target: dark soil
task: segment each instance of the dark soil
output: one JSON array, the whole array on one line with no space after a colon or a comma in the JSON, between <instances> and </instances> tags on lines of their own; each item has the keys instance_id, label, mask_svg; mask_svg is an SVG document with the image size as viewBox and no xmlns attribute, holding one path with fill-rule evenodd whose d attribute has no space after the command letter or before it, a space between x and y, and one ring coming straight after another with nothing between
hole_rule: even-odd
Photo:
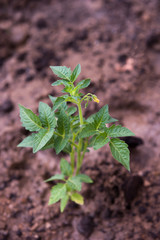
<instances>
[{"instance_id":1,"label":"dark soil","mask_svg":"<svg viewBox=\"0 0 160 240\"><path fill-rule=\"evenodd\" d=\"M87 239L94 240L145 240L160 239L160 117L160 0L120 0L85 0L77 1L73 0L21 1L0 0L0 122L1 126L0 137L0 240L83 240ZM30 149L23 149L17 148L17 144L29 133L21 127L18 109L18 103L37 111L39 101L49 102L48 95L58 96L61 87L51 87L51 83L57 80L49 68L50 65L65 65L73 69L79 62L82 67L81 79L90 77L92 81L88 91L96 94L100 100L100 105L92 103L86 112L86 116L93 113L105 104L109 104L111 115L120 120L120 123L131 130L136 134L136 138L126 138L125 140L129 145L131 152L131 173L129 173L111 157L109 149L105 147L97 151L92 151L87 154L81 171L87 174L94 180L93 184L84 185L82 191L85 200L83 207L70 203L64 213L60 215L58 203L48 207L49 192L52 184L44 183L45 179L58 172L60 156L56 156L54 150L47 150L33 155Z\"/></svg>"}]
</instances>

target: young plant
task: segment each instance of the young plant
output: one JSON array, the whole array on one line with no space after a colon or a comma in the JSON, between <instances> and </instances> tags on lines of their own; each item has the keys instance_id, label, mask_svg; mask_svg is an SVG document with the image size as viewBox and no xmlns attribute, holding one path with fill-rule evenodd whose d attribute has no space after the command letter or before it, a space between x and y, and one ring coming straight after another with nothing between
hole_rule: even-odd
<instances>
[{"instance_id":1,"label":"young plant","mask_svg":"<svg viewBox=\"0 0 160 240\"><path fill-rule=\"evenodd\" d=\"M53 105L52 109L47 103L39 102L39 115L34 114L31 110L19 104L20 112L20 116L22 124L26 129L33 133L22 141L17 147L32 147L35 154L37 151L51 148L55 149L56 154L58 154L62 151L68 153L70 156L70 162L62 158L60 162L60 167L61 173L53 176L46 180L46 182L57 180L60 182L52 187L49 201L49 205L60 201L60 210L63 212L69 200L73 201L81 205L85 202L80 194L82 183L93 183L90 177L79 172L81 168L85 154L91 146L96 150L102 147L108 143L110 147L113 157L119 162L128 170L130 170L129 161L129 152L127 144L118 138L116 137L131 136L135 135L130 130L120 125L113 125L107 128L106 124L118 121L111 117L108 110L108 105L103 106L97 113L93 114L86 119L83 115L82 110L82 104L85 103L85 108L87 108L90 101L100 102L97 96L91 93L84 94L79 91L87 87L90 85L90 79L86 79L82 80L77 83L76 81L81 71L81 67L79 63L73 71L64 66L51 66L51 69L60 79L54 82L51 86L65 85L62 91L63 95L59 97L48 96L49 97ZM67 105L71 102L73 106Z\"/></svg>"}]
</instances>

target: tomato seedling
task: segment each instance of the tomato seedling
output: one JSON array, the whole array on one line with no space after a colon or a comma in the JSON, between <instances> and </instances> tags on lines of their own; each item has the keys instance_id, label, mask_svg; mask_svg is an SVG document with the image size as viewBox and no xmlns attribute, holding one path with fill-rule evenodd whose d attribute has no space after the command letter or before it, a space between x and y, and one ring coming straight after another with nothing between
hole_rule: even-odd
<instances>
[{"instance_id":1,"label":"tomato seedling","mask_svg":"<svg viewBox=\"0 0 160 240\"><path fill-rule=\"evenodd\" d=\"M87 108L90 101L100 102L95 94L89 93L85 95L79 91L87 87L90 85L90 79L85 79L78 82L76 81L81 71L81 67L79 63L73 71L64 66L51 66L51 69L60 79L54 82L51 86L65 85L62 91L63 95L59 97L48 96L49 97L53 105L52 109L47 103L39 102L39 115L34 114L31 110L19 104L20 112L20 116L22 124L26 129L33 133L22 141L17 147L29 147L33 148L33 153L42 150L53 148L55 149L56 154L58 154L62 151L68 153L70 156L70 163L62 157L60 164L61 173L53 176L46 180L46 182L57 180L60 182L52 187L49 201L49 205L53 204L60 201L60 210L63 212L69 200L73 201L81 205L84 203L83 197L79 192L81 191L82 183L92 183L92 179L85 174L80 173L81 168L85 154L92 147L96 150L109 143L112 155L119 162L128 170L130 170L129 159L129 150L127 144L117 137L131 136L135 135L128 129L119 125L112 124L109 128L105 125L118 121L111 117L108 109L108 105L103 106L98 112L93 114L86 119L83 115L82 110L82 104L85 103L85 108ZM67 103L71 103L76 106L71 106Z\"/></svg>"}]
</instances>

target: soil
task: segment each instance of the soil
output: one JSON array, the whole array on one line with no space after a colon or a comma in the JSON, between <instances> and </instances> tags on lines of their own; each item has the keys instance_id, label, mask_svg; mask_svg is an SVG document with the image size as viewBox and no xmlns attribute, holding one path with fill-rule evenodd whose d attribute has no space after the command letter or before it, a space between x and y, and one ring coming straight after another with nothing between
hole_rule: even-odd
<instances>
[{"instance_id":1,"label":"soil","mask_svg":"<svg viewBox=\"0 0 160 240\"><path fill-rule=\"evenodd\" d=\"M0 7L0 110L0 218L0 240L83 240L87 239L92 240L145 240L160 239L160 124L160 4L159 0L120 0L83 0L79 1L71 0L20 1L0 0ZM109 104L111 116L120 120L120 123L134 132L137 137L124 139L129 145L131 153L131 173L128 172L112 158L109 149L104 147L100 150L87 153L82 170L94 180L93 184L84 184L82 191L86 203L82 206L70 203L64 213L60 215L58 203L52 206L48 206L48 202L51 183L44 183L45 179L59 172L59 161L63 154L57 157L53 150L42 151L34 155L30 149L17 148L17 144L29 133L21 127L18 108L18 103L37 111L39 101L49 102L48 95L58 96L61 87L51 87L51 83L57 80L49 68L50 65L65 65L73 69L79 62L82 67L81 79L90 77L93 81L87 90L97 95L100 100L99 104L91 104L86 112L86 116L96 111L105 104Z\"/></svg>"}]
</instances>

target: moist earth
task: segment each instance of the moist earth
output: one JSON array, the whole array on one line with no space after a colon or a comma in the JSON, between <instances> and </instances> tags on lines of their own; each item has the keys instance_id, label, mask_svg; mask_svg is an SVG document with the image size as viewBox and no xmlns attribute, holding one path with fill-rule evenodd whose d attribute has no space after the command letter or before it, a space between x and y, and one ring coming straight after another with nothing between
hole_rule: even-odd
<instances>
[{"instance_id":1,"label":"moist earth","mask_svg":"<svg viewBox=\"0 0 160 240\"><path fill-rule=\"evenodd\" d=\"M66 0L20 1L0 0L0 7L0 123L1 127L0 136L0 240L87 240L130 240L145 240L160 239L160 116L160 2L156 0L120 0ZM63 154L57 156L53 150L41 151L34 155L29 148L17 148L17 144L29 134L21 125L19 117L18 104L21 104L37 113L38 102L42 101L51 104L48 95L59 96L61 87L50 87L56 78L52 73L48 66L65 65L73 69L79 62L83 68L79 79L91 78L92 82L86 91L96 94L100 100L99 104L91 103L88 109L83 112L88 116L101 108L104 104L109 104L110 115L118 119L120 123L135 133L137 137L128 137L124 139L129 146L131 153L131 172L127 172L122 166L113 159L107 146L97 151L92 150L87 154L81 171L87 174L94 180L93 184L83 184L82 193L85 199L85 204L80 206L70 202L62 215L59 211L59 203L48 207L49 192L54 183L44 183L45 179L59 172L59 158L64 157L69 160L68 156Z\"/></svg>"}]
</instances>

